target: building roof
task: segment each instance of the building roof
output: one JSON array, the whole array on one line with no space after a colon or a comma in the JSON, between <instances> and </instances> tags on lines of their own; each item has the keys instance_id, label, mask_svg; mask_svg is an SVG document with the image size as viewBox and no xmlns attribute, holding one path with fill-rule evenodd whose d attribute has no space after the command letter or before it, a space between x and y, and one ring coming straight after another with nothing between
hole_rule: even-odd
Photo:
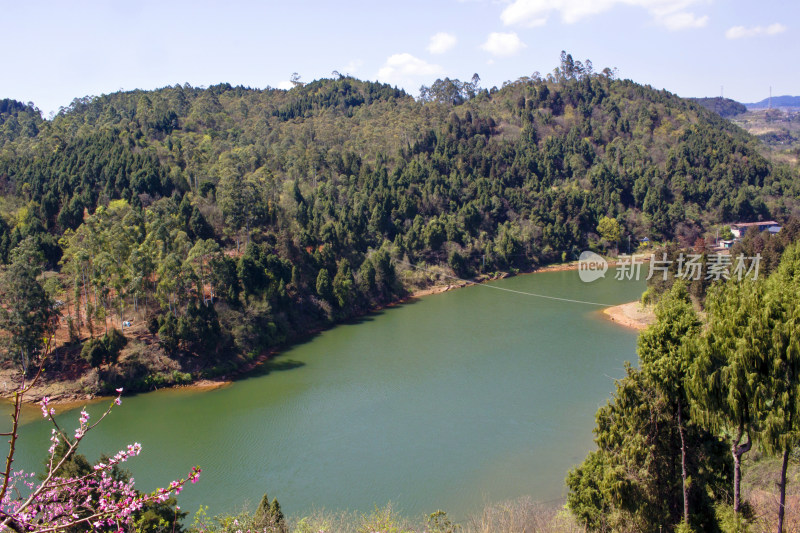
<instances>
[{"instance_id":1,"label":"building roof","mask_svg":"<svg viewBox=\"0 0 800 533\"><path fill-rule=\"evenodd\" d=\"M778 223L774 221L762 221L760 222L734 223L730 224L731 227L741 227L762 226L768 225L771 226L777 226Z\"/></svg>"}]
</instances>

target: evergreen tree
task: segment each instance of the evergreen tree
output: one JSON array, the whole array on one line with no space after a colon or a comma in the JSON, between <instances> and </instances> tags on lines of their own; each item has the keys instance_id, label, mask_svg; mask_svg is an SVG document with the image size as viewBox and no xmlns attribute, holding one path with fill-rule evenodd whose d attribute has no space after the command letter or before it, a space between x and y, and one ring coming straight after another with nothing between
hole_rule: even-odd
<instances>
[{"instance_id":1,"label":"evergreen tree","mask_svg":"<svg viewBox=\"0 0 800 533\"><path fill-rule=\"evenodd\" d=\"M51 327L50 320L55 315L52 302L44 289L37 279L42 272L43 256L31 237L27 237L13 250L11 264L0 275L0 299L3 303L0 307L0 331L6 331L7 335L0 336L0 341L4 349L3 357L14 361L19 364L24 374L28 373L40 352L44 335Z\"/></svg>"},{"instance_id":2,"label":"evergreen tree","mask_svg":"<svg viewBox=\"0 0 800 533\"><path fill-rule=\"evenodd\" d=\"M276 533L286 533L286 525L285 518L277 499L269 500L266 492L262 498L257 509L254 514L253 519L253 524L257 531L268 531Z\"/></svg>"},{"instance_id":3,"label":"evergreen tree","mask_svg":"<svg viewBox=\"0 0 800 533\"><path fill-rule=\"evenodd\" d=\"M690 508L687 456L686 427L688 415L688 401L686 387L686 378L691 358L684 346L698 335L700 328L700 323L694 311L684 282L676 282L670 292L663 297L656 309L656 322L641 334L638 340L638 349L642 370L675 413L675 421L680 439L680 446L683 510L683 521L688 527Z\"/></svg>"},{"instance_id":4,"label":"evergreen tree","mask_svg":"<svg viewBox=\"0 0 800 533\"><path fill-rule=\"evenodd\" d=\"M319 271L316 281L316 291L318 296L324 300L331 301L333 295L330 277L327 269L324 268Z\"/></svg>"},{"instance_id":5,"label":"evergreen tree","mask_svg":"<svg viewBox=\"0 0 800 533\"><path fill-rule=\"evenodd\" d=\"M766 305L763 314L755 316L752 320L764 320L764 327L750 329L763 334L761 345L763 349L759 367L766 376L766 385L760 390L763 421L759 441L768 453L782 455L779 488L778 517L778 532L782 532L785 513L786 474L790 452L800 443L800 328L800 245L795 244L785 251L777 271L771 275L767 283Z\"/></svg>"},{"instance_id":6,"label":"evergreen tree","mask_svg":"<svg viewBox=\"0 0 800 533\"><path fill-rule=\"evenodd\" d=\"M765 383L765 377L759 369L759 363L767 350L764 344L767 336L763 330L766 322L752 319L764 313L764 284L760 281L746 281L739 283L732 282L716 284L710 290L706 302L709 326L692 350L695 356L689 372L688 389L692 398L695 417L714 431L730 430L732 435L730 449L734 464L733 499L734 514L741 512L741 458L751 449L753 439L759 431L759 392Z\"/></svg>"}]
</instances>

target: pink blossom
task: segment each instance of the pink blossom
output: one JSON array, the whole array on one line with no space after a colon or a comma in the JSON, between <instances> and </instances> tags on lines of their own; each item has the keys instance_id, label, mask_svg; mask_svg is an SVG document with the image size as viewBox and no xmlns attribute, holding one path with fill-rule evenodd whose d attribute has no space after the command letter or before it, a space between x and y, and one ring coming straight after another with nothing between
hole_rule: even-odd
<instances>
[{"instance_id":1,"label":"pink blossom","mask_svg":"<svg viewBox=\"0 0 800 533\"><path fill-rule=\"evenodd\" d=\"M47 407L50 400L49 396L45 396L39 402L41 407L42 413L44 418L48 418L48 411ZM51 411L52 413L52 408Z\"/></svg>"},{"instance_id":2,"label":"pink blossom","mask_svg":"<svg viewBox=\"0 0 800 533\"><path fill-rule=\"evenodd\" d=\"M167 488L162 488L148 494L141 494L135 489L134 478L118 481L109 475L114 466L141 453L141 444L136 442L119 451L106 462L95 465L91 473L80 477L69 478L53 476L52 471L57 465L51 462L56 447L64 436L57 424L51 433L49 450L51 461L48 465L51 474L42 481L36 481L35 475L13 470L7 480L7 490L0 504L0 524L0 530L6 530L11 519L24 530L65 530L82 524L91 526L96 529L109 528L122 532L131 527L134 513L141 510L149 502L166 502L171 496L179 494L187 482L197 483L201 469L197 467L193 468L187 477L171 482ZM75 431L75 442L68 441L65 458L73 455L81 438L98 424L88 425L90 416L85 409L80 412L80 425ZM54 410L47 410L49 398L45 396L40 403L44 418L50 418L55 426ZM121 404L118 396L98 421L102 421L114 405Z\"/></svg>"}]
</instances>

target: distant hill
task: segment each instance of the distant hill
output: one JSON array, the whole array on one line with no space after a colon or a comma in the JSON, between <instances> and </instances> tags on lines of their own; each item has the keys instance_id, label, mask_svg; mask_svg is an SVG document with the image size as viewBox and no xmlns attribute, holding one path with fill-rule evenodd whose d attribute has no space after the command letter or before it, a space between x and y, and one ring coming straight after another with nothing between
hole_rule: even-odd
<instances>
[{"instance_id":1,"label":"distant hill","mask_svg":"<svg viewBox=\"0 0 800 533\"><path fill-rule=\"evenodd\" d=\"M693 101L725 118L735 116L746 112L747 108L745 105L731 99L720 97L706 97L704 98L689 98L689 100Z\"/></svg>"},{"instance_id":2,"label":"distant hill","mask_svg":"<svg viewBox=\"0 0 800 533\"><path fill-rule=\"evenodd\" d=\"M784 107L800 107L800 96L782 95L784 96L771 97L771 105L773 108ZM756 103L751 103L743 104L749 109L764 109L770 107L770 99L768 98Z\"/></svg>"}]
</instances>

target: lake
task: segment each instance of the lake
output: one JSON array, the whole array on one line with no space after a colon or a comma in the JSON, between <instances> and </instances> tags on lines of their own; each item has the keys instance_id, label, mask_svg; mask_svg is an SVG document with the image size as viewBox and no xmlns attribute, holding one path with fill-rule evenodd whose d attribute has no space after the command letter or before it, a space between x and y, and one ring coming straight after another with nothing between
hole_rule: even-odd
<instances>
[{"instance_id":1,"label":"lake","mask_svg":"<svg viewBox=\"0 0 800 533\"><path fill-rule=\"evenodd\" d=\"M149 490L185 475L194 464L204 469L200 481L180 494L180 507L193 513L202 502L213 513L239 510L246 500L253 510L264 492L279 499L286 515L301 515L315 508L369 511L390 501L402 514L417 515L443 509L457 519L481 510L484 504L527 495L546 502L563 498L565 474L591 450L595 411L609 399L616 379L624 375L623 361L635 361L636 333L605 319L599 307L474 286L424 298L367 316L357 323L338 326L286 351L254 375L218 390L166 390L123 398L123 403L82 443L81 451L94 461L102 450L110 454L135 441L143 443L143 453L126 464L140 488ZM614 281L612 269L606 279L589 284L581 283L575 270L512 277L491 284L506 289L616 305L639 298L645 282ZM26 413L16 467L41 469L50 429L32 409ZM61 415L67 426L74 428L77 410ZM106 404L94 404L88 409L95 418Z\"/></svg>"}]
</instances>

